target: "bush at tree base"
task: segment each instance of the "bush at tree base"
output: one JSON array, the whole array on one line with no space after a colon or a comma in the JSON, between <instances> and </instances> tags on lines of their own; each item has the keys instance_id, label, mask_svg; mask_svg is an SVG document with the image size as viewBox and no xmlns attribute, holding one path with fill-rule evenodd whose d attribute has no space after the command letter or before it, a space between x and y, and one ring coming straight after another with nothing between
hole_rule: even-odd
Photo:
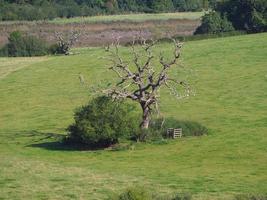
<instances>
[{"instance_id":1,"label":"bush at tree base","mask_svg":"<svg viewBox=\"0 0 267 200\"><path fill-rule=\"evenodd\" d=\"M67 142L79 144L87 146L89 148L103 148L119 142L119 138L129 138L134 132L138 131L139 127L139 121L135 114L135 106L124 102L114 102L110 97L101 96L94 99L87 105L77 110L74 117L75 123L68 128L69 133L66 140Z\"/></svg>"},{"instance_id":2,"label":"bush at tree base","mask_svg":"<svg viewBox=\"0 0 267 200\"><path fill-rule=\"evenodd\" d=\"M168 118L164 119L156 119L151 122L150 128L151 132L155 132L156 131L161 135L166 138L167 129L170 128L182 128L182 132L183 136L200 136L204 135L208 133L208 129L204 126L197 122L191 121L183 121L177 120L173 118Z\"/></svg>"},{"instance_id":3,"label":"bush at tree base","mask_svg":"<svg viewBox=\"0 0 267 200\"><path fill-rule=\"evenodd\" d=\"M163 138L168 139L167 134L167 129L170 128L182 128L182 133L183 137L194 136L200 136L208 134L208 129L204 126L197 122L191 121L182 121L172 118L168 118L164 119L162 118L158 118L156 119L152 119L150 123L149 128L146 130L140 130L140 129L134 132L131 137L132 140L138 141L138 138L142 138L143 141L161 141Z\"/></svg>"}]
</instances>

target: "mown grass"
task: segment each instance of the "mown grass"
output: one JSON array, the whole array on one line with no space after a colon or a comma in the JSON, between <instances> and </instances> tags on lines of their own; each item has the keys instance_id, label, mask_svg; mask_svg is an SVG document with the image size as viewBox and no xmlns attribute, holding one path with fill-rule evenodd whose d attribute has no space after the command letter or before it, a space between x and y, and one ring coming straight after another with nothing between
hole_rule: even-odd
<instances>
[{"instance_id":1,"label":"mown grass","mask_svg":"<svg viewBox=\"0 0 267 200\"><path fill-rule=\"evenodd\" d=\"M238 194L251 193L262 194L267 191L267 156L267 116L267 34L249 35L189 42L184 45L182 57L182 63L193 68L197 74L195 86L198 94L194 97L180 101L169 96L167 92L162 92L161 109L163 114L168 117L173 117L180 120L188 120L200 122L210 129L209 135L196 138L185 138L165 144L137 144L134 150L113 152L109 151L76 151L62 147L58 140L72 120L73 111L78 106L85 104L91 96L88 89L80 84L78 76L82 73L88 85L93 85L112 77L106 70L106 61L102 59L104 50L99 48L81 49L79 55L50 57L42 62L33 63L9 74L0 80L0 199L106 199L110 193L120 191L131 185L145 185L153 190L166 193L174 191L191 192L195 199L232 199L233 195ZM158 48L168 53L169 45L165 43ZM0 57L0 70L4 65ZM124 54L128 53L123 47ZM174 76L178 71L174 70Z\"/></svg>"},{"instance_id":2,"label":"mown grass","mask_svg":"<svg viewBox=\"0 0 267 200\"><path fill-rule=\"evenodd\" d=\"M17 58L11 58L13 59L7 58L1 58L0 73L0 79L3 78L13 72L19 70L24 67L28 66L31 64L44 61L45 60L47 60L47 57L33 57L29 58L25 57L21 57Z\"/></svg>"},{"instance_id":3,"label":"mown grass","mask_svg":"<svg viewBox=\"0 0 267 200\"><path fill-rule=\"evenodd\" d=\"M176 19L180 19L197 20L201 18L203 16L204 12L177 12L175 13L169 13L147 14L131 14L109 15L104 15L85 17L63 18L57 18L52 20L42 21L34 21L28 22L16 21L0 22L0 26L2 24L26 23L28 24L43 23L61 24L80 23L100 23L125 22L138 22L151 21L155 21L159 20L162 21Z\"/></svg>"}]
</instances>

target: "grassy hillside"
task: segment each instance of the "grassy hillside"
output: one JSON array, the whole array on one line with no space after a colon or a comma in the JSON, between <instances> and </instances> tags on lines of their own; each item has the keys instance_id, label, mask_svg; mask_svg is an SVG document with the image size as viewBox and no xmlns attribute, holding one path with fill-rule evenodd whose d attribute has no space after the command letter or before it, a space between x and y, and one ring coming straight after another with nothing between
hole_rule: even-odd
<instances>
[{"instance_id":1,"label":"grassy hillside","mask_svg":"<svg viewBox=\"0 0 267 200\"><path fill-rule=\"evenodd\" d=\"M81 54L67 57L48 57L27 62L20 62L13 58L7 59L0 58L0 74L7 74L0 78L0 199L105 199L109 193L119 191L131 185L145 185L153 190L165 192L178 191L192 192L195 199L231 199L233 195L241 193L263 193L267 191L267 139L266 135L267 131L267 34L258 34L243 36L199 41L186 43L183 50L182 61L184 65L194 68L197 74L197 81L195 85L197 92L197 96L181 101L177 101L166 93L162 94L161 110L167 116L172 116L178 119L198 121L210 129L210 135L198 138L185 138L162 145L156 144L138 144L135 150L114 152L108 151L84 152L62 149L57 140L60 134L64 134L66 126L72 122L72 116L75 108L86 103L90 97L88 90L79 83L78 74L82 72L89 86L111 77L106 71L105 61L101 60L103 49L94 48L77 50ZM170 45L162 44L162 49L166 49ZM10 71L10 67L17 70ZM14 66L10 65L14 61Z\"/></svg>"}]
</instances>

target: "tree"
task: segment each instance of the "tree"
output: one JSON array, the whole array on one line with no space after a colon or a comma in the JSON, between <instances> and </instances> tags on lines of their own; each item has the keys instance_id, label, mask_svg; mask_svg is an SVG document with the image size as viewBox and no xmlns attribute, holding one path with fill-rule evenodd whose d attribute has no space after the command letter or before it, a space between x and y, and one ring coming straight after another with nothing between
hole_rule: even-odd
<instances>
[{"instance_id":1,"label":"tree","mask_svg":"<svg viewBox=\"0 0 267 200\"><path fill-rule=\"evenodd\" d=\"M70 48L77 42L80 35L80 33L79 32L71 31L66 35L64 37L63 33L55 32L55 37L57 41L57 46L54 53L57 54L62 54L69 55L70 53Z\"/></svg>"},{"instance_id":2,"label":"tree","mask_svg":"<svg viewBox=\"0 0 267 200\"><path fill-rule=\"evenodd\" d=\"M231 22L228 21L226 16L221 17L221 15L217 12L211 12L206 14L202 17L202 21L201 24L196 30L194 34L215 34L219 33L226 32L234 31L234 29Z\"/></svg>"},{"instance_id":3,"label":"tree","mask_svg":"<svg viewBox=\"0 0 267 200\"><path fill-rule=\"evenodd\" d=\"M118 8L118 5L117 0L107 0L105 4L105 7L108 13L115 13Z\"/></svg>"},{"instance_id":4,"label":"tree","mask_svg":"<svg viewBox=\"0 0 267 200\"><path fill-rule=\"evenodd\" d=\"M24 35L20 32L19 31L15 31L10 34L10 35L8 39L8 43L3 47L1 51L6 53L2 53L2 55L14 57L23 56L30 56L28 57L35 56L40 56L48 54L48 50L46 45L45 42L33 36L28 35Z\"/></svg>"},{"instance_id":5,"label":"tree","mask_svg":"<svg viewBox=\"0 0 267 200\"><path fill-rule=\"evenodd\" d=\"M165 11L169 11L173 10L174 6L173 7L173 2L170 0L154 0L151 2L151 6L154 11L159 12Z\"/></svg>"},{"instance_id":6,"label":"tree","mask_svg":"<svg viewBox=\"0 0 267 200\"><path fill-rule=\"evenodd\" d=\"M221 15L227 14L226 15L228 19L228 20L232 22L233 26L238 30L245 30L251 32L257 32L266 31L267 29L267 1L265 0L227 0L229 1L218 2L218 4L215 10L221 13Z\"/></svg>"},{"instance_id":7,"label":"tree","mask_svg":"<svg viewBox=\"0 0 267 200\"><path fill-rule=\"evenodd\" d=\"M207 0L0 0L0 20L32 20L51 19L57 17L89 16L94 15L126 12L147 12L151 13L156 12L168 12L173 10L184 11L193 11L200 10L203 8L207 8ZM217 0L208 0L214 2Z\"/></svg>"},{"instance_id":8,"label":"tree","mask_svg":"<svg viewBox=\"0 0 267 200\"><path fill-rule=\"evenodd\" d=\"M173 39L174 49L172 58L167 62L162 53L158 57L153 54L153 47L158 43L155 41L148 41L144 39L141 39L141 50L138 51L135 45L138 43L134 40L131 47L131 53L133 57L132 66L126 61L124 61L119 52L119 41L117 40L113 46L107 49L111 54L112 65L108 68L117 74L118 82L109 88L102 91L115 99L130 99L138 103L142 110L142 120L140 126L142 130L148 129L151 117L152 111L158 111L158 105L160 96L159 91L162 86L166 86L172 94L179 98L188 97L191 93L191 89L187 81L171 78L170 73L170 69L176 66L180 56L180 52L182 44ZM142 140L144 135L138 139ZM140 55L146 55L144 57Z\"/></svg>"},{"instance_id":9,"label":"tree","mask_svg":"<svg viewBox=\"0 0 267 200\"><path fill-rule=\"evenodd\" d=\"M206 10L210 9L209 8L209 1L207 0L202 0L202 8Z\"/></svg>"}]
</instances>

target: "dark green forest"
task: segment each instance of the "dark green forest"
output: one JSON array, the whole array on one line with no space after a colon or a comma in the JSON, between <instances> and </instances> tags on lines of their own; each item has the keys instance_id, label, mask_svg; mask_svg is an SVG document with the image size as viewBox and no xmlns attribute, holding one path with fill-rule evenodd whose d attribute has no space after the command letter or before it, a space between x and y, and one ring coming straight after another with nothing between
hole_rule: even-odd
<instances>
[{"instance_id":1,"label":"dark green forest","mask_svg":"<svg viewBox=\"0 0 267 200\"><path fill-rule=\"evenodd\" d=\"M89 16L105 14L135 13L149 13L166 12L181 11L179 12L188 11L199 11L214 6L215 0L0 0L0 21L15 20L39 20L52 19L58 17L65 17L69 18L77 16Z\"/></svg>"},{"instance_id":2,"label":"dark green forest","mask_svg":"<svg viewBox=\"0 0 267 200\"><path fill-rule=\"evenodd\" d=\"M267 0L228 0L224 1L217 2L213 10L213 11L206 13L202 18L202 22L201 26L197 28L195 34L216 34L224 32L230 32L234 30L240 30L245 31L248 33L264 32L267 31Z\"/></svg>"}]
</instances>

